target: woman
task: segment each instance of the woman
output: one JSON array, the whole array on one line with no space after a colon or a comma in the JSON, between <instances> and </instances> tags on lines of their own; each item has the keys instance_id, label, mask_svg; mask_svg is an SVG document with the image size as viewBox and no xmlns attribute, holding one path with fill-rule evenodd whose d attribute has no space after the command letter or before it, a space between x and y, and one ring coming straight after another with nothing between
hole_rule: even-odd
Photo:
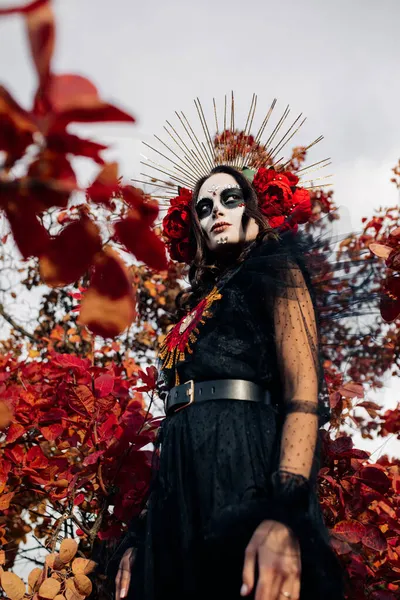
<instances>
[{"instance_id":1,"label":"woman","mask_svg":"<svg viewBox=\"0 0 400 600\"><path fill-rule=\"evenodd\" d=\"M295 186L299 179L290 173L260 168L251 183L236 167L218 166L196 183L192 195L183 189L173 201L164 222L164 233L168 237L171 257L192 262L189 289L177 300L182 317L166 337L160 352L163 381L167 390L166 413L157 442L155 478L147 506L144 541L124 553L116 581L116 600L128 595L131 600L169 598L179 599L253 597L258 600L343 599L341 571L333 552L320 514L315 487L318 464L318 425L327 421L319 349L318 315L305 257L307 238L294 231L310 209L305 191ZM268 213L274 195L285 194L289 206L283 219ZM280 227L270 225L277 219Z\"/></svg>"}]
</instances>

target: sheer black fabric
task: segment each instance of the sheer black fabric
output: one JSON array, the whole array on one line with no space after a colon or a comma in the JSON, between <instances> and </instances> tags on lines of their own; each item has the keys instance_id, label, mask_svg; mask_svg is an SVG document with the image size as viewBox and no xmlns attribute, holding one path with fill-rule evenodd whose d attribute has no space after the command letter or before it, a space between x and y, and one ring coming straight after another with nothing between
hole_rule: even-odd
<instances>
[{"instance_id":1,"label":"sheer black fabric","mask_svg":"<svg viewBox=\"0 0 400 600\"><path fill-rule=\"evenodd\" d=\"M251 245L243 263L224 276L217 285L220 298L208 305L207 314L192 316L195 335L178 362L163 370L164 385L172 388L178 376L179 381L234 378L251 380L270 389L272 405L243 401L221 400L196 403L163 420L156 445L154 479L148 503L144 537L135 541L137 548L129 597L133 600L183 599L203 597L225 599L240 598L241 577L245 548L257 526L266 518L288 524L298 538L301 550L301 600L339 600L344 597L341 569L330 547L328 533L323 523L316 492L316 478L319 468L319 427L330 417L322 368L319 303L325 302L326 290L313 284L311 275L318 278L318 269L309 252L318 244L310 238L288 232L277 241L269 240ZM172 335L178 336L185 326L178 322ZM333 309L329 318L336 318Z\"/></svg>"}]
</instances>

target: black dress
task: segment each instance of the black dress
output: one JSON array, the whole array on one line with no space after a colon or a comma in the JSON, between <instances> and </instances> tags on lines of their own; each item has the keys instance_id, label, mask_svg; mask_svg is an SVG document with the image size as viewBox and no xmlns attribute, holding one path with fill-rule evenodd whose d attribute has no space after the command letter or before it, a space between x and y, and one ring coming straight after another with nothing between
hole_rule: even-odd
<instances>
[{"instance_id":1,"label":"black dress","mask_svg":"<svg viewBox=\"0 0 400 600\"><path fill-rule=\"evenodd\" d=\"M306 240L288 232L279 239L251 245L245 260L223 276L217 284L169 334L162 349L163 375L168 387L180 382L230 378L251 380L271 390L272 405L236 400L213 400L191 405L164 419L156 445L154 480L148 502L143 542L136 540L137 552L133 567L129 596L130 600L239 599L245 548L257 526L265 519L275 519L290 526L300 541L302 567L300 600L340 600L344 598L341 568L330 546L328 533L323 523L316 493L319 451L318 426L327 420L328 412L318 345L318 318L313 287L310 281L304 256ZM273 477L279 466L289 473L285 483Z\"/></svg>"}]
</instances>

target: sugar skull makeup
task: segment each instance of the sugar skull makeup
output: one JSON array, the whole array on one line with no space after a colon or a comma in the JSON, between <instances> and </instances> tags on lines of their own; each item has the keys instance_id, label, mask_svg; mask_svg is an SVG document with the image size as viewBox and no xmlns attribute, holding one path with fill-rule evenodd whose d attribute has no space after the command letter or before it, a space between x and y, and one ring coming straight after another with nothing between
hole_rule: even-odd
<instances>
[{"instance_id":1,"label":"sugar skull makeup","mask_svg":"<svg viewBox=\"0 0 400 600\"><path fill-rule=\"evenodd\" d=\"M196 205L196 211L202 229L205 235L209 249L214 250L225 244L234 244L255 238L259 228L252 218L248 221L245 232L243 225L243 218L245 206L243 191L232 175L225 173L216 173L209 177L200 188Z\"/></svg>"}]
</instances>

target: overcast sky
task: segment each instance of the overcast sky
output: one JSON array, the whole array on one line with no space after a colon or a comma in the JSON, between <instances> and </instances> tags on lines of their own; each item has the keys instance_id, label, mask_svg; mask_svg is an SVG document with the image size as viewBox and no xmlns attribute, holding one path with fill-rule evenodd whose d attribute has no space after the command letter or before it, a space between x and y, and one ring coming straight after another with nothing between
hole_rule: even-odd
<instances>
[{"instance_id":1,"label":"overcast sky","mask_svg":"<svg viewBox=\"0 0 400 600\"><path fill-rule=\"evenodd\" d=\"M358 228L361 216L371 216L375 207L395 204L399 198L394 185L389 183L392 168L400 156L400 38L399 34L400 0L295 0L276 1L200 0L157 0L145 2L126 0L56 0L54 4L58 23L58 33L54 67L57 72L78 73L89 77L98 87L103 97L114 101L137 117L137 126L91 127L96 136L113 144L109 157L117 157L127 179L138 174L142 139L149 141L153 133L162 134L163 123L179 109L194 117L193 98L199 96L205 106L210 108L213 95L221 103L225 94L234 89L237 102L237 124L242 126L253 92L258 93L259 119L276 96L281 110L289 103L295 116L302 111L309 118L296 139L297 144L307 143L322 133L326 138L311 152L310 163L331 155L336 203L348 207L353 227ZM28 107L35 81L26 46L22 18L10 17L0 21L0 54L1 80L24 105ZM15 0L0 0L0 7L21 4ZM398 382L392 382L392 389L387 392L393 401Z\"/></svg>"}]
</instances>

